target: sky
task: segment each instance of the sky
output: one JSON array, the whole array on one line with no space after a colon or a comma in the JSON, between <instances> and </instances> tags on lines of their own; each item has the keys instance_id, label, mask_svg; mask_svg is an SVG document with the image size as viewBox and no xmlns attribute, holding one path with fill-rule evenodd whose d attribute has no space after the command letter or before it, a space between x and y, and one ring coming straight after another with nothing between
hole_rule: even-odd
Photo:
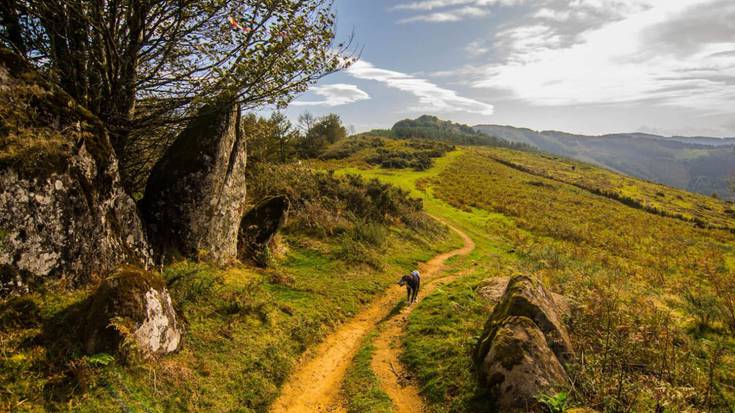
<instances>
[{"instance_id":1,"label":"sky","mask_svg":"<svg viewBox=\"0 0 735 413\"><path fill-rule=\"evenodd\" d=\"M317 116L335 112L356 131L391 127L396 121L428 114L466 124L497 124L595 135L622 132L643 132L667 135L735 136L735 0L335 0L338 41L354 33L354 40L361 50L361 59L346 71L327 76L294 101L285 112L293 120L306 110Z\"/></svg>"}]
</instances>

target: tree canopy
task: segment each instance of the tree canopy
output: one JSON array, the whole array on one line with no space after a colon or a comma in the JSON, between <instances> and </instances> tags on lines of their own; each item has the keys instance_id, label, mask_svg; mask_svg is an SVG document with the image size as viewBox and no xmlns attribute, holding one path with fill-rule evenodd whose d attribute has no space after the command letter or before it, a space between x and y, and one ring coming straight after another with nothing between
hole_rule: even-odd
<instances>
[{"instance_id":1,"label":"tree canopy","mask_svg":"<svg viewBox=\"0 0 735 413\"><path fill-rule=\"evenodd\" d=\"M0 7L0 43L25 57L51 79L57 81L70 95L104 121L110 129L114 147L123 164L132 164L141 156L140 151L160 143L172 127L207 101L217 98L237 102L245 110L268 105L283 106L322 76L347 67L355 58L349 53L351 38L335 45L335 17L330 0L5 0Z\"/></svg>"}]
</instances>

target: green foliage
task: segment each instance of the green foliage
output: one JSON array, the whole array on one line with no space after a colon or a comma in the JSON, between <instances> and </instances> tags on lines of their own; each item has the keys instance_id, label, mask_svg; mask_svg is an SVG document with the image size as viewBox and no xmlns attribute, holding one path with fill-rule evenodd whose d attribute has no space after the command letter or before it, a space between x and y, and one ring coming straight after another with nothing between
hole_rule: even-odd
<instances>
[{"instance_id":1,"label":"green foliage","mask_svg":"<svg viewBox=\"0 0 735 413\"><path fill-rule=\"evenodd\" d=\"M298 144L298 149L301 156L305 158L316 158L328 145L333 144L347 137L347 131L338 115L334 114L330 114L318 119L309 119L301 121L305 129L305 133Z\"/></svg>"},{"instance_id":2,"label":"green foliage","mask_svg":"<svg viewBox=\"0 0 735 413\"><path fill-rule=\"evenodd\" d=\"M243 133L247 140L248 166L263 162L278 163L284 163L296 159L296 143L300 137L299 133L282 113L276 111L268 118L263 118L251 113L244 117L241 121Z\"/></svg>"},{"instance_id":3,"label":"green foliage","mask_svg":"<svg viewBox=\"0 0 735 413\"><path fill-rule=\"evenodd\" d=\"M377 165L383 168L425 170L431 167L434 159L444 156L448 152L455 148L445 143L420 140L399 140L387 139L369 134L361 134L341 141L326 148L318 158L325 160L343 160L342 164L348 162L352 163L364 162L370 165Z\"/></svg>"},{"instance_id":4,"label":"green foliage","mask_svg":"<svg viewBox=\"0 0 735 413\"><path fill-rule=\"evenodd\" d=\"M567 392L562 391L553 395L542 394L537 397L538 402L546 409L548 413L565 413L568 403L569 396Z\"/></svg>"},{"instance_id":5,"label":"green foliage","mask_svg":"<svg viewBox=\"0 0 735 413\"><path fill-rule=\"evenodd\" d=\"M270 196L279 195L287 196L291 205L290 217L284 230L288 232L305 233L315 236L328 237L354 231L358 224L381 224L401 223L414 230L438 231L437 225L423 214L421 200L410 197L408 193L394 186L382 183L376 180L365 180L358 176L350 176L338 177L331 173L315 172L308 168L297 165L262 165L250 170L253 185L249 188L253 198L257 200Z\"/></svg>"},{"instance_id":6,"label":"green foliage","mask_svg":"<svg viewBox=\"0 0 735 413\"><path fill-rule=\"evenodd\" d=\"M347 403L347 409L348 413L389 413L393 412L393 406L390 398L381 388L378 380L370 366L374 350L373 342L377 334L373 333L366 337L361 346L345 376L341 391Z\"/></svg>"},{"instance_id":7,"label":"green foliage","mask_svg":"<svg viewBox=\"0 0 735 413\"><path fill-rule=\"evenodd\" d=\"M94 355L86 356L83 358L88 364L94 367L107 366L115 361L115 357L109 354L105 353L99 353Z\"/></svg>"},{"instance_id":8,"label":"green foliage","mask_svg":"<svg viewBox=\"0 0 735 413\"><path fill-rule=\"evenodd\" d=\"M434 116L424 115L414 120L408 119L397 122L391 129L392 135L398 138L417 138L433 140L437 140L459 145L475 145L513 148L531 150L530 146L524 144L512 143L506 140L486 135L476 131L472 127L465 125L441 120Z\"/></svg>"}]
</instances>

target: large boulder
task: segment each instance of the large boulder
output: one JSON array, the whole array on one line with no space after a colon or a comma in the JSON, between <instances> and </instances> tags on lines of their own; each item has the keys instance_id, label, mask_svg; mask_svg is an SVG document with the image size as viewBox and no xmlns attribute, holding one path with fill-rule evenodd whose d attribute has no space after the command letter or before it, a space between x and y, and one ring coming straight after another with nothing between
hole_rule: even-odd
<instances>
[{"instance_id":1,"label":"large boulder","mask_svg":"<svg viewBox=\"0 0 735 413\"><path fill-rule=\"evenodd\" d=\"M566 305L557 303L553 295L545 289L539 280L525 275L517 275L510 279L501 300L494 308L485 325L484 331L478 349L479 353L486 354L492 340L493 332L504 319L510 316L522 316L531 319L543 333L547 340L549 346L562 361L568 361L573 352L573 348L566 328L564 324L564 317L569 315L561 311L568 309Z\"/></svg>"},{"instance_id":2,"label":"large boulder","mask_svg":"<svg viewBox=\"0 0 735 413\"><path fill-rule=\"evenodd\" d=\"M525 317L512 316L503 320L497 329L487 353L481 362L481 370L484 376L484 383L497 408L502 412L518 411L529 412L538 404L536 398L543 394L553 394L565 388L569 380L564 368L553 352L549 349L544 336L533 321Z\"/></svg>"},{"instance_id":3,"label":"large boulder","mask_svg":"<svg viewBox=\"0 0 735 413\"><path fill-rule=\"evenodd\" d=\"M83 342L85 351L91 354L105 352L114 354L119 352L122 344L127 340L133 340L136 348L146 355L161 355L175 351L180 346L182 333L171 299L163 281L159 276L143 270L132 267L123 267L100 285L91 298L86 313L83 331Z\"/></svg>"},{"instance_id":4,"label":"large boulder","mask_svg":"<svg viewBox=\"0 0 735 413\"><path fill-rule=\"evenodd\" d=\"M238 258L241 260L251 260L261 267L267 266L269 254L269 247L274 236L284 223L286 218L286 214L289 208L289 202L287 196L275 196L263 200L244 215L241 222L238 237Z\"/></svg>"},{"instance_id":5,"label":"large boulder","mask_svg":"<svg viewBox=\"0 0 735 413\"><path fill-rule=\"evenodd\" d=\"M568 305L558 303L553 294L547 291L539 280L521 274L507 279L496 279L477 290L494 302L503 284L507 285L489 317L474 353L474 357L480 382L488 391L499 411L526 411L537 404L536 398L542 394L552 394L567 387L570 382L563 366L573 357L573 348L564 321L568 314Z\"/></svg>"},{"instance_id":6,"label":"large boulder","mask_svg":"<svg viewBox=\"0 0 735 413\"><path fill-rule=\"evenodd\" d=\"M45 80L20 57L0 47L0 122L0 295L16 292L25 292L51 279L62 279L71 284L84 283L91 275L109 272L122 263L134 262L144 265L150 261L149 249L135 203L122 187L118 166L105 128L102 123L57 86Z\"/></svg>"},{"instance_id":7,"label":"large boulder","mask_svg":"<svg viewBox=\"0 0 735 413\"><path fill-rule=\"evenodd\" d=\"M148 228L149 237L158 254L197 257L204 255L216 263L225 264L236 259L238 231L245 206L246 185L245 176L246 157L245 144L239 125L240 114L236 104L213 104L204 107L200 111L180 134L172 145L152 169L140 206Z\"/></svg>"}]
</instances>

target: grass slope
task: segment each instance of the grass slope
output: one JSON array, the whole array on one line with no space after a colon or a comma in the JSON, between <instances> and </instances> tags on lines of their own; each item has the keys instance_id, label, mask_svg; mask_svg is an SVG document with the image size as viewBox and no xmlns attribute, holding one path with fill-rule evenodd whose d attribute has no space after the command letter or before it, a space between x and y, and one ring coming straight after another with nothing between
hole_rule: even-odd
<instances>
[{"instance_id":1,"label":"grass slope","mask_svg":"<svg viewBox=\"0 0 735 413\"><path fill-rule=\"evenodd\" d=\"M410 316L403 358L422 381L422 391L433 411L476 411L483 392L475 388L469 353L489 312L474 293L484 278L531 271L555 291L567 295L578 308L572 333L578 352L585 355L584 362L569 367L574 381L573 402L606 411L730 411L735 408L735 291L735 236L728 230L701 227L730 225L729 203L629 178L582 164L550 158L544 155L500 149L466 149L436 160L435 167L423 172L353 168L346 164L342 172L357 173L396 184L423 198L426 211L444 218L470 234L479 246L474 254L452 265L452 270L467 274L426 299ZM620 200L624 195L643 205L654 205L659 212ZM699 217L705 224L680 218Z\"/></svg>"},{"instance_id":2,"label":"grass slope","mask_svg":"<svg viewBox=\"0 0 735 413\"><path fill-rule=\"evenodd\" d=\"M366 195L378 193L389 208L399 208L402 195L393 190L350 178L342 180L327 176L312 176L299 169L289 172L288 168L268 178L287 184L294 211L273 253L271 269L259 269L243 265L224 269L184 260L166 267L162 272L186 328L182 350L159 360L143 362L105 355L84 356L72 334L83 326L69 314L92 292L92 288L71 291L51 290L0 302L0 411L27 411L70 410L83 412L122 411L162 412L167 411L264 412L277 394L280 386L302 353L396 281L397 275L438 253L459 246L463 242L454 233L418 230L396 222L399 216L389 215L388 224L379 223L385 218L374 203L354 213L345 207L350 202L370 202ZM371 222L354 214L374 214ZM349 201L339 201L342 192L349 194ZM422 220L420 212L405 218ZM362 251L370 251L370 257L362 256ZM316 186L303 189L308 182Z\"/></svg>"}]
</instances>

